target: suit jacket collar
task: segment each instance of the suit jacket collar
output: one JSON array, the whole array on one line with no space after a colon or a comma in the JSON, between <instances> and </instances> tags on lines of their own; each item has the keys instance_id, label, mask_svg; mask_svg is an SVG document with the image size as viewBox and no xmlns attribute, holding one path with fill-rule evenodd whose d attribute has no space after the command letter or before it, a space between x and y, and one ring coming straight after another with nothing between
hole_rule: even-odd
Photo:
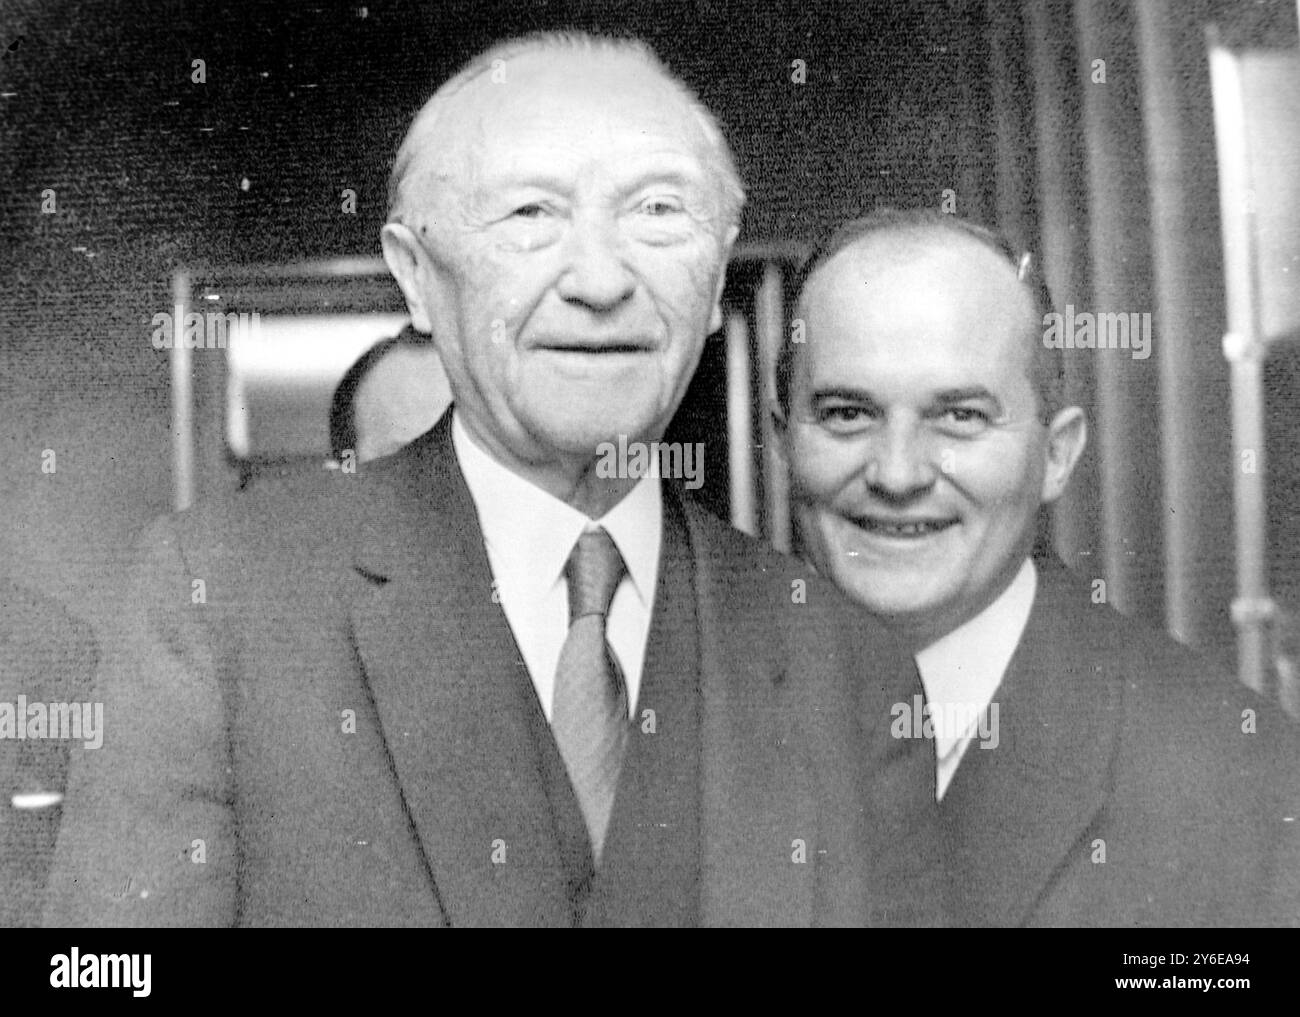
<instances>
[{"instance_id":1,"label":"suit jacket collar","mask_svg":"<svg viewBox=\"0 0 1300 1017\"><path fill-rule=\"evenodd\" d=\"M1074 579L1059 561L1041 565L1039 587L1026 629L994 699L999 709L998 746L984 749L976 742L969 748L941 805L949 851L949 906L958 924L1021 925L1031 916L1034 904L1070 851L1081 850L1077 842L1106 800L1122 714L1123 676L1096 664L1099 646L1104 645L1104 616L1110 608L1092 603L1087 586Z\"/></svg>"},{"instance_id":2,"label":"suit jacket collar","mask_svg":"<svg viewBox=\"0 0 1300 1017\"><path fill-rule=\"evenodd\" d=\"M504 925L567 924L559 855L524 859L508 856L511 839L553 844L541 775L514 755L517 747L531 744L524 714L510 697L532 688L504 614L492 596L492 578L473 503L456 463L447 413L432 430L391 458L373 465L365 485L353 567L370 581L350 608L357 654L380 718L402 794L448 923ZM725 573L737 564L698 510L682 502L695 568L701 687L701 921L705 924L808 924L812 917L815 865L791 866L788 851L772 851L773 837L791 841L790 830L816 835L816 802L809 767L795 752L780 711L771 708L772 687L783 677L771 663L756 666L732 607L741 577ZM493 844L505 846L507 864L490 868ZM519 668L522 681L501 681L508 668ZM663 484L664 497L680 497L672 485Z\"/></svg>"},{"instance_id":3,"label":"suit jacket collar","mask_svg":"<svg viewBox=\"0 0 1300 1017\"><path fill-rule=\"evenodd\" d=\"M351 606L353 634L362 671L373 699L411 824L421 844L446 922L451 924L528 925L567 924L562 870L540 773L521 753L533 745L521 696L531 691L530 681L514 681L510 672L525 667L501 608L494 600L491 573L472 502L451 452L448 414L433 430L359 480L366 485L364 513L353 564L370 582ZM541 846L535 851L510 853L523 843Z\"/></svg>"}]
</instances>

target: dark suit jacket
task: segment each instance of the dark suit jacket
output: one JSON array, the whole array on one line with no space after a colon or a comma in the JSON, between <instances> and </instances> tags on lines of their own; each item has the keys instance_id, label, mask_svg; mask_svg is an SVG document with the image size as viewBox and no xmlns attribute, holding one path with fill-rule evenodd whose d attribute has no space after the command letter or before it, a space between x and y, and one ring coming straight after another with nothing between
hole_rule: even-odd
<instances>
[{"instance_id":1,"label":"dark suit jacket","mask_svg":"<svg viewBox=\"0 0 1300 1017\"><path fill-rule=\"evenodd\" d=\"M39 924L41 900L53 854L62 808L58 803L42 808L14 808L13 795L39 792L64 793L69 750L75 745L80 753L82 744L63 740L19 740L0 737L0 927L33 926ZM8 581L0 581L0 701L17 709L20 695L30 704L86 702L98 654L89 625L71 618L58 603Z\"/></svg>"},{"instance_id":2,"label":"dark suit jacket","mask_svg":"<svg viewBox=\"0 0 1300 1017\"><path fill-rule=\"evenodd\" d=\"M951 916L957 924L1000 926L1208 926L1300 923L1300 752L1293 722L1234 680L1221 675L1188 649L1091 600L1091 586L1055 562L1040 566L1038 592L1024 635L995 698L999 706L999 746L990 750L970 745L940 806L951 861L948 898Z\"/></svg>"},{"instance_id":3,"label":"dark suit jacket","mask_svg":"<svg viewBox=\"0 0 1300 1017\"><path fill-rule=\"evenodd\" d=\"M563 925L544 891L555 861L543 851L510 853L550 820L516 756L530 734L509 707L501 677L523 667L492 582L472 501L456 466L448 418L395 456L364 465L355 475L323 472L272 483L202 511L163 520L148 535L129 642L136 652L129 672L110 675L105 685L105 749L82 755L74 769L46 918L53 925ZM700 917L707 924L843 924L934 921L941 886L932 866L937 849L928 752L889 737L890 707L919 689L912 662L826 584L690 505L683 506L694 557L701 672Z\"/></svg>"}]
</instances>

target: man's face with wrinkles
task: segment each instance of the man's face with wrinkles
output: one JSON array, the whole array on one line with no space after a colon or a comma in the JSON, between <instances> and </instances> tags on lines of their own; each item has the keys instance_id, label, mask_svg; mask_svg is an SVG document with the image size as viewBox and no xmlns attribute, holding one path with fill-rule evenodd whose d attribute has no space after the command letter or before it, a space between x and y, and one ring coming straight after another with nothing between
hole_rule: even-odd
<instances>
[{"instance_id":1,"label":"man's face with wrinkles","mask_svg":"<svg viewBox=\"0 0 1300 1017\"><path fill-rule=\"evenodd\" d=\"M542 463L556 456L594 456L597 444L615 439L652 440L661 436L686 391L708 334L720 326L719 292L734 231L721 222L722 197L709 165L707 139L686 101L666 79L633 57L603 53L543 53L511 59L500 82L485 74L456 96L440 136L451 139L443 151L420 154L438 169L425 175L408 223L425 249L415 281L422 309L413 309L416 327L431 331L452 384L458 415L478 442L505 462Z\"/></svg>"}]
</instances>

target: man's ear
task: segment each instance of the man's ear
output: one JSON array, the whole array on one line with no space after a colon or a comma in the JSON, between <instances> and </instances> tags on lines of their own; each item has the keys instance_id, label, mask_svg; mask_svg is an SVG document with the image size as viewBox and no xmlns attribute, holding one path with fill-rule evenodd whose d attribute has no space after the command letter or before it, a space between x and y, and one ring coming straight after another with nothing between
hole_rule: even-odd
<instances>
[{"instance_id":1,"label":"man's ear","mask_svg":"<svg viewBox=\"0 0 1300 1017\"><path fill-rule=\"evenodd\" d=\"M432 332L431 316L426 305L422 281L426 266L427 253L414 234L406 225L399 223L388 223L381 229L381 241L384 257L389 269L403 292L411 318L412 325L417 331L427 334Z\"/></svg>"},{"instance_id":2,"label":"man's ear","mask_svg":"<svg viewBox=\"0 0 1300 1017\"><path fill-rule=\"evenodd\" d=\"M1079 406L1069 406L1059 411L1048 425L1047 457L1041 499L1043 503L1053 502L1064 492L1087 443L1087 426L1085 413Z\"/></svg>"},{"instance_id":3,"label":"man's ear","mask_svg":"<svg viewBox=\"0 0 1300 1017\"><path fill-rule=\"evenodd\" d=\"M722 327L723 323L721 304L721 299L725 286L730 256L739 233L739 226L732 226L728 231L721 248L722 263L713 297L713 306L709 326L708 334L712 335Z\"/></svg>"}]
</instances>

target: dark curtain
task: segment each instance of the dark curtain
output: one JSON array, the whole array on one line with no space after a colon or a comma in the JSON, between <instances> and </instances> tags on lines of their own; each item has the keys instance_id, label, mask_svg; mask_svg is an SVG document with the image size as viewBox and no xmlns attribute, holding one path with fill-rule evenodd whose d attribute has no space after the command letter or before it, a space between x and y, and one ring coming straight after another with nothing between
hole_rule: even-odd
<instances>
[{"instance_id":1,"label":"dark curtain","mask_svg":"<svg viewBox=\"0 0 1300 1017\"><path fill-rule=\"evenodd\" d=\"M1234 583L1231 418L1226 361L1221 346L1225 326L1224 281L1212 107L1205 31L1213 23L1251 42L1295 45L1294 4L1251 5L1176 0L989 0L986 8L996 166L996 222L1042 258L1058 310L1151 314L1150 358L1138 359L1122 348L1066 351L1071 386L1090 415L1090 447L1054 517L1056 550L1072 567L1105 581L1108 603L1172 632L1175 637L1231 659ZM1275 469L1294 471L1284 460Z\"/></svg>"}]
</instances>

